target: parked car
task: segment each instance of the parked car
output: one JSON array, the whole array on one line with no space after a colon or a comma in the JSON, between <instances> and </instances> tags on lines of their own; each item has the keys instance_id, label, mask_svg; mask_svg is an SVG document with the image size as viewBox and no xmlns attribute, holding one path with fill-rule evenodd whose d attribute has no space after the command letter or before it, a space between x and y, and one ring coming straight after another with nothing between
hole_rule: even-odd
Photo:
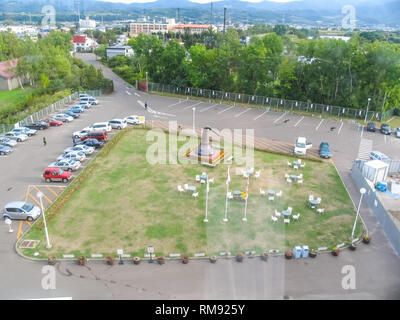
<instances>
[{"instance_id":1,"label":"parked car","mask_svg":"<svg viewBox=\"0 0 400 320\"><path fill-rule=\"evenodd\" d=\"M329 144L326 142L322 142L319 147L319 152L321 157L326 159L331 158L332 155Z\"/></svg>"},{"instance_id":2,"label":"parked car","mask_svg":"<svg viewBox=\"0 0 400 320\"><path fill-rule=\"evenodd\" d=\"M70 108L67 110L75 113L83 113L85 110L85 108L81 106L74 106Z\"/></svg>"},{"instance_id":3,"label":"parked car","mask_svg":"<svg viewBox=\"0 0 400 320\"><path fill-rule=\"evenodd\" d=\"M80 99L80 102L86 102L90 104L91 105L98 105L99 101L98 103L98 100L93 97L84 97Z\"/></svg>"},{"instance_id":4,"label":"parked car","mask_svg":"<svg viewBox=\"0 0 400 320\"><path fill-rule=\"evenodd\" d=\"M0 136L0 144L5 145L11 147L13 147L17 145L17 141L14 140L3 136Z\"/></svg>"},{"instance_id":5,"label":"parked car","mask_svg":"<svg viewBox=\"0 0 400 320\"><path fill-rule=\"evenodd\" d=\"M65 122L69 122L73 121L74 118L68 115L61 113L60 114L56 114L53 118L60 121Z\"/></svg>"},{"instance_id":6,"label":"parked car","mask_svg":"<svg viewBox=\"0 0 400 320\"><path fill-rule=\"evenodd\" d=\"M57 167L54 167L50 168L46 168L43 174L43 176L46 182L48 182L61 181L65 183L72 179L71 178L73 177L71 176L71 172L67 171L65 171L62 169Z\"/></svg>"},{"instance_id":7,"label":"parked car","mask_svg":"<svg viewBox=\"0 0 400 320\"><path fill-rule=\"evenodd\" d=\"M94 131L103 131L108 132L112 131L112 127L111 126L108 122L101 122L97 123L94 123L92 126L88 127Z\"/></svg>"},{"instance_id":8,"label":"parked car","mask_svg":"<svg viewBox=\"0 0 400 320\"><path fill-rule=\"evenodd\" d=\"M26 141L28 138L29 137L25 134L20 133L16 132L8 132L4 134L4 136L10 139L16 140L18 142Z\"/></svg>"},{"instance_id":9,"label":"parked car","mask_svg":"<svg viewBox=\"0 0 400 320\"><path fill-rule=\"evenodd\" d=\"M28 128L37 130L41 130L46 129L50 126L47 122L41 121L38 121L34 122L26 126Z\"/></svg>"},{"instance_id":10,"label":"parked car","mask_svg":"<svg viewBox=\"0 0 400 320\"><path fill-rule=\"evenodd\" d=\"M125 117L124 120L126 120L127 123L130 124L136 125L145 124L145 118L144 116L130 115L132 116Z\"/></svg>"},{"instance_id":11,"label":"parked car","mask_svg":"<svg viewBox=\"0 0 400 320\"><path fill-rule=\"evenodd\" d=\"M87 139L96 139L99 141L107 141L108 137L108 135L106 132L98 131L92 131L88 133L85 136L81 137L82 142L83 141Z\"/></svg>"},{"instance_id":12,"label":"parked car","mask_svg":"<svg viewBox=\"0 0 400 320\"><path fill-rule=\"evenodd\" d=\"M387 124L382 124L380 129L381 133L385 134L386 135L390 135L391 133L391 129L389 125Z\"/></svg>"},{"instance_id":13,"label":"parked car","mask_svg":"<svg viewBox=\"0 0 400 320\"><path fill-rule=\"evenodd\" d=\"M84 155L89 155L93 153L94 151L94 147L92 147L84 145L78 145L76 146L70 147L64 150L64 153L69 153L75 151L80 151L84 153L86 154Z\"/></svg>"},{"instance_id":14,"label":"parked car","mask_svg":"<svg viewBox=\"0 0 400 320\"><path fill-rule=\"evenodd\" d=\"M6 155L12 152L14 150L10 147L5 145L0 144L0 155Z\"/></svg>"},{"instance_id":15,"label":"parked car","mask_svg":"<svg viewBox=\"0 0 400 320\"><path fill-rule=\"evenodd\" d=\"M39 207L38 206L34 206L28 203L20 201L16 201L14 202L10 202L6 204L3 210L3 216L4 220L8 219L19 220L27 220L31 222L31 221L35 220L41 215L41 211Z\"/></svg>"},{"instance_id":16,"label":"parked car","mask_svg":"<svg viewBox=\"0 0 400 320\"><path fill-rule=\"evenodd\" d=\"M381 152L377 151L372 151L370 154L370 159L373 160L378 160L386 162L390 162L391 160L390 158Z\"/></svg>"},{"instance_id":17,"label":"parked car","mask_svg":"<svg viewBox=\"0 0 400 320\"><path fill-rule=\"evenodd\" d=\"M76 104L74 105L70 108L74 108L78 107L85 111L86 110L89 108L88 105L89 104L81 104L83 105L79 104Z\"/></svg>"},{"instance_id":18,"label":"parked car","mask_svg":"<svg viewBox=\"0 0 400 320\"><path fill-rule=\"evenodd\" d=\"M67 111L63 111L62 113L70 116L75 119L76 118L80 117L80 114L79 113L75 113L71 111L65 110Z\"/></svg>"},{"instance_id":19,"label":"parked car","mask_svg":"<svg viewBox=\"0 0 400 320\"><path fill-rule=\"evenodd\" d=\"M80 106L84 106L86 109L91 107L91 104L87 101L82 101L77 104Z\"/></svg>"},{"instance_id":20,"label":"parked car","mask_svg":"<svg viewBox=\"0 0 400 320\"><path fill-rule=\"evenodd\" d=\"M66 159L51 163L48 167L49 168L57 167L67 171L75 171L79 169L81 165L81 162L77 160L69 159Z\"/></svg>"},{"instance_id":21,"label":"parked car","mask_svg":"<svg viewBox=\"0 0 400 320\"><path fill-rule=\"evenodd\" d=\"M368 123L366 127L366 130L369 132L376 132L376 127L375 123Z\"/></svg>"},{"instance_id":22,"label":"parked car","mask_svg":"<svg viewBox=\"0 0 400 320\"><path fill-rule=\"evenodd\" d=\"M126 128L127 124L126 120L122 119L113 119L108 122L110 125L112 129L117 129L121 130L125 128Z\"/></svg>"},{"instance_id":23,"label":"parked car","mask_svg":"<svg viewBox=\"0 0 400 320\"><path fill-rule=\"evenodd\" d=\"M89 127L85 128L80 131L73 132L73 137L74 135L75 139L79 138L83 138L82 137L87 135L88 133L92 131Z\"/></svg>"},{"instance_id":24,"label":"parked car","mask_svg":"<svg viewBox=\"0 0 400 320\"><path fill-rule=\"evenodd\" d=\"M64 153L57 158L57 162L58 161L66 159L70 159L77 160L81 162L83 162L86 158L86 154L80 151L72 151L74 152Z\"/></svg>"},{"instance_id":25,"label":"parked car","mask_svg":"<svg viewBox=\"0 0 400 320\"><path fill-rule=\"evenodd\" d=\"M86 97L89 97L89 95L85 93L81 93L80 95L79 93L79 99Z\"/></svg>"},{"instance_id":26,"label":"parked car","mask_svg":"<svg viewBox=\"0 0 400 320\"><path fill-rule=\"evenodd\" d=\"M62 121L51 118L45 118L47 119L43 119L42 121L47 123L51 126L60 126L64 123Z\"/></svg>"},{"instance_id":27,"label":"parked car","mask_svg":"<svg viewBox=\"0 0 400 320\"><path fill-rule=\"evenodd\" d=\"M294 153L298 155L306 155L307 148L308 149L312 148L312 145L309 141L308 143L305 137L298 137L296 141L294 149Z\"/></svg>"},{"instance_id":28,"label":"parked car","mask_svg":"<svg viewBox=\"0 0 400 320\"><path fill-rule=\"evenodd\" d=\"M397 128L395 132L395 134L397 138L400 138L400 128Z\"/></svg>"},{"instance_id":29,"label":"parked car","mask_svg":"<svg viewBox=\"0 0 400 320\"><path fill-rule=\"evenodd\" d=\"M16 132L20 133L25 134L29 137L30 137L36 134L37 132L37 130L28 128L26 127L18 127L20 128L15 128L10 131L15 132Z\"/></svg>"},{"instance_id":30,"label":"parked car","mask_svg":"<svg viewBox=\"0 0 400 320\"><path fill-rule=\"evenodd\" d=\"M99 141L96 139L87 139L85 140L80 142L74 145L84 145L96 148L101 148L104 144L104 142L103 141Z\"/></svg>"}]
</instances>

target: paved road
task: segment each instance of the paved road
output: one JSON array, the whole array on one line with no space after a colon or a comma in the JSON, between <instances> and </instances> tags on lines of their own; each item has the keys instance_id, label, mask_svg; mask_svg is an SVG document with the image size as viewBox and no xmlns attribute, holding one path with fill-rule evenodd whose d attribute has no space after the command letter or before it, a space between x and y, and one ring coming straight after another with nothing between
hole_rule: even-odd
<instances>
[{"instance_id":1,"label":"paved road","mask_svg":"<svg viewBox=\"0 0 400 320\"><path fill-rule=\"evenodd\" d=\"M27 261L14 253L13 245L16 239L17 232L10 234L3 223L0 227L0 254L1 264L0 281L2 288L0 298L12 299L18 298L70 297L77 299L281 299L285 295L297 299L377 299L400 298L400 259L395 254L371 211L363 204L361 214L370 231L373 241L369 246L362 245L354 252L344 251L338 259L324 253L316 259L287 261L280 257L272 257L267 263L256 259L247 259L242 264L229 260L219 260L214 266L205 261L193 261L188 265L182 265L176 261L170 262L163 266L143 264L136 266L129 264L108 267L102 262L90 262L87 268L78 266L71 262L62 262L57 265L57 290L42 290L41 285L43 263ZM350 170L352 161L357 155L361 134L354 125L344 122L272 112L189 100L185 101L138 92L130 87L107 69L94 60L92 55L80 55L83 59L103 69L104 75L114 80L115 92L100 99L101 104L83 114L81 118L59 128L49 128L18 147L12 155L0 158L0 207L10 200L25 200L28 185L37 185L42 183L40 175L45 166L56 158L66 147L71 145L71 133L93 123L134 114L145 114L147 119L176 120L185 125L192 125L192 106L196 108L195 119L197 128L207 125L216 128L254 128L256 136L293 143L298 136L305 136L317 145L322 141L328 141L334 152L334 160L339 172L355 203L359 200L358 192L351 179ZM385 138L381 135L363 132L363 136L372 139L375 147L393 157L399 158L399 139ZM341 285L344 276L341 272L344 265L354 265L356 272L356 290L344 290ZM41 146L41 139L45 135L49 144L45 147ZM148 102L149 110L145 112L143 102Z\"/></svg>"}]
</instances>

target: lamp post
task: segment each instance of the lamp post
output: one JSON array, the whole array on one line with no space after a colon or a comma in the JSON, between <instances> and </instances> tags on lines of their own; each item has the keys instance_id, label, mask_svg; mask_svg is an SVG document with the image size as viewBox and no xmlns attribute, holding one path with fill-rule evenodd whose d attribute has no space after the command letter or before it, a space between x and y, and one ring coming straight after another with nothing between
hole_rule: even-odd
<instances>
[{"instance_id":1,"label":"lamp post","mask_svg":"<svg viewBox=\"0 0 400 320\"><path fill-rule=\"evenodd\" d=\"M369 106L371 99L372 98L368 98L368 102L367 107L365 118L365 122L367 122L367 119Z\"/></svg>"},{"instance_id":2,"label":"lamp post","mask_svg":"<svg viewBox=\"0 0 400 320\"><path fill-rule=\"evenodd\" d=\"M44 212L42 200L43 194L42 192L38 192L37 195L38 198L40 199L41 209L43 217L44 224L45 230L46 239L47 243L46 248L48 248L48 249L52 247L50 243L47 227L46 221L45 218L45 212Z\"/></svg>"},{"instance_id":3,"label":"lamp post","mask_svg":"<svg viewBox=\"0 0 400 320\"><path fill-rule=\"evenodd\" d=\"M148 92L148 73L146 70L146 92Z\"/></svg>"},{"instance_id":4,"label":"lamp post","mask_svg":"<svg viewBox=\"0 0 400 320\"><path fill-rule=\"evenodd\" d=\"M195 112L196 108L194 107L192 108L193 112L193 131L195 134Z\"/></svg>"},{"instance_id":5,"label":"lamp post","mask_svg":"<svg viewBox=\"0 0 400 320\"><path fill-rule=\"evenodd\" d=\"M353 241L354 231L355 233L356 224L359 214L361 203L363 196L366 192L366 189L365 188L361 188L360 191L361 195L358 207L356 216L353 227L351 237L352 241Z\"/></svg>"}]
</instances>

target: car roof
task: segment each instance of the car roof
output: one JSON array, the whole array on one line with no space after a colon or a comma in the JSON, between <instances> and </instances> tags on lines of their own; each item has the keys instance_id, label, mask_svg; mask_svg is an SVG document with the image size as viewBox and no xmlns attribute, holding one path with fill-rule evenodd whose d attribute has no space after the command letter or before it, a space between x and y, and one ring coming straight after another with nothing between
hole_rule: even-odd
<instances>
[{"instance_id":1,"label":"car roof","mask_svg":"<svg viewBox=\"0 0 400 320\"><path fill-rule=\"evenodd\" d=\"M24 205L25 205L25 202L21 201L13 201L15 202L10 202L5 205L5 207L9 207L20 208Z\"/></svg>"}]
</instances>

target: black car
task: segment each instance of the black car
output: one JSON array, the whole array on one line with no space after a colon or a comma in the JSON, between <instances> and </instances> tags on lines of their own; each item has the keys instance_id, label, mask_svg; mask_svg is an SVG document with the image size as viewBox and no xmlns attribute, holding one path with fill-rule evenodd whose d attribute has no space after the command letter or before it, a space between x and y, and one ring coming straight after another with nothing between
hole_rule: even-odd
<instances>
[{"instance_id":1,"label":"black car","mask_svg":"<svg viewBox=\"0 0 400 320\"><path fill-rule=\"evenodd\" d=\"M74 146L77 145L83 145L90 146L96 148L101 148L104 144L103 142L99 141L96 139L88 139L86 140L85 140L75 144Z\"/></svg>"},{"instance_id":2,"label":"black car","mask_svg":"<svg viewBox=\"0 0 400 320\"><path fill-rule=\"evenodd\" d=\"M37 121L32 123L28 125L25 126L31 129L40 130L46 129L50 126L49 123L42 121Z\"/></svg>"},{"instance_id":3,"label":"black car","mask_svg":"<svg viewBox=\"0 0 400 320\"><path fill-rule=\"evenodd\" d=\"M70 116L74 118L74 119L80 117L80 114L79 113L75 113L67 110L68 111L63 111L62 113Z\"/></svg>"},{"instance_id":4,"label":"black car","mask_svg":"<svg viewBox=\"0 0 400 320\"><path fill-rule=\"evenodd\" d=\"M375 123L368 123L366 127L366 130L369 132L376 132L376 127Z\"/></svg>"},{"instance_id":5,"label":"black car","mask_svg":"<svg viewBox=\"0 0 400 320\"><path fill-rule=\"evenodd\" d=\"M380 129L381 133L385 134L386 135L390 135L391 133L391 129L389 125L387 124L382 124Z\"/></svg>"}]
</instances>

